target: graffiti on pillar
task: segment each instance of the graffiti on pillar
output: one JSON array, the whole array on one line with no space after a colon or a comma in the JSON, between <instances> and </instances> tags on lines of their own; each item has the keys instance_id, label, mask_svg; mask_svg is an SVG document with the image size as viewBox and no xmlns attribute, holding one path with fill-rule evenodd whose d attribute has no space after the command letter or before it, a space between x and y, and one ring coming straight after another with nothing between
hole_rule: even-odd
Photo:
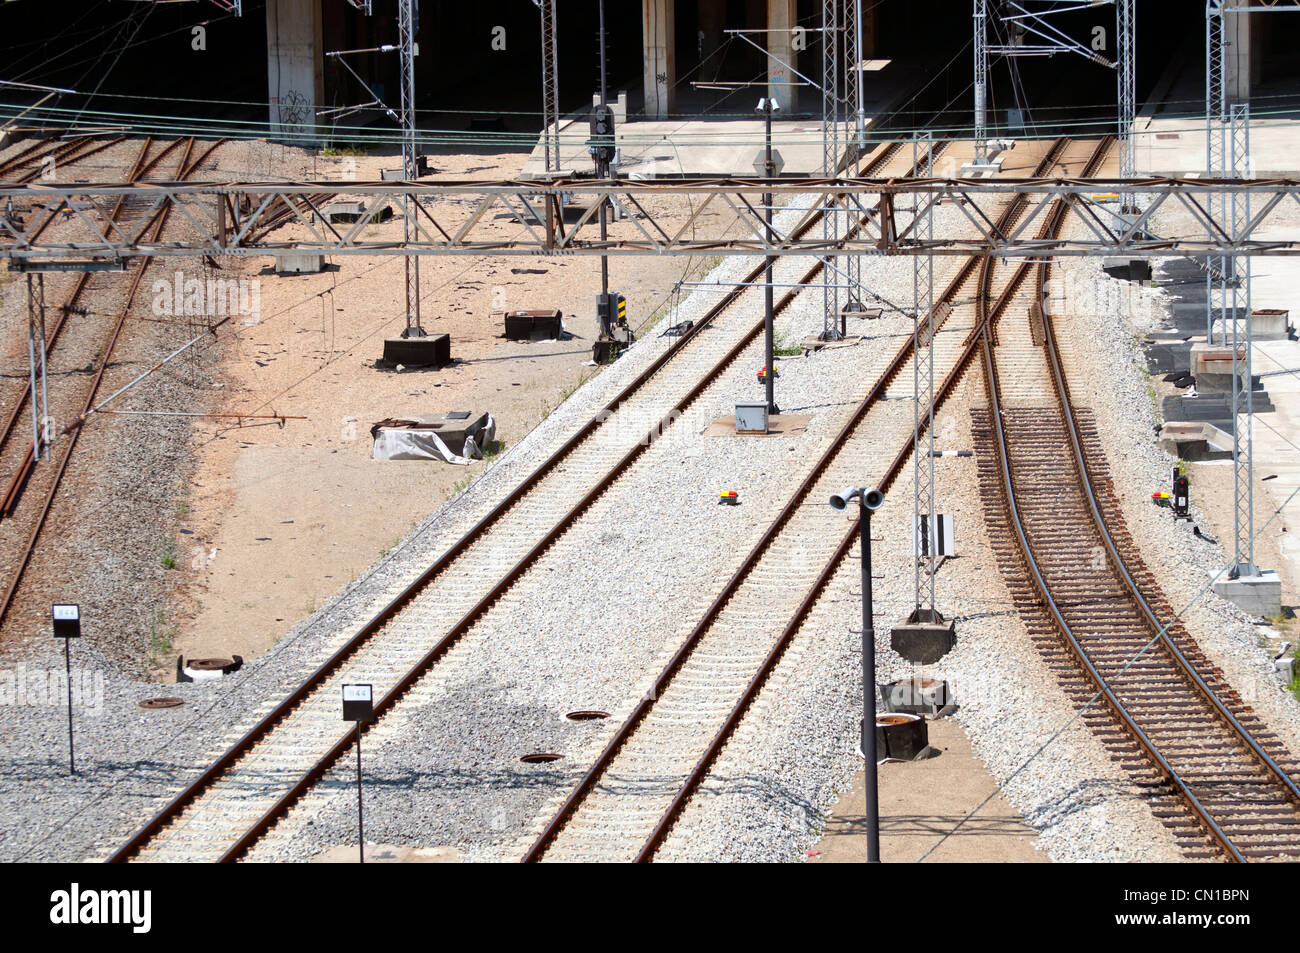
<instances>
[{"instance_id":1,"label":"graffiti on pillar","mask_svg":"<svg viewBox=\"0 0 1300 953\"><path fill-rule=\"evenodd\" d=\"M296 135L305 132L310 118L310 104L304 95L297 90L290 90L279 98L278 105L278 124L282 134Z\"/></svg>"}]
</instances>

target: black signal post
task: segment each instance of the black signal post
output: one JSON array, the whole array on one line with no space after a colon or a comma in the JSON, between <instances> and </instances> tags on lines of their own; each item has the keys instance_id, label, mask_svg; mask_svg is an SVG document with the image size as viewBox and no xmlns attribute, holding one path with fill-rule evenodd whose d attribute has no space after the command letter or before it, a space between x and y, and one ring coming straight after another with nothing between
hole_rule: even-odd
<instances>
[{"instance_id":1,"label":"black signal post","mask_svg":"<svg viewBox=\"0 0 1300 953\"><path fill-rule=\"evenodd\" d=\"M63 639L65 643L65 664L67 680L69 757L70 773L76 775L74 751L73 724L73 703L72 680L70 660L70 648L71 640L81 636L79 606L74 604L53 604L52 615L54 637Z\"/></svg>"},{"instance_id":2,"label":"black signal post","mask_svg":"<svg viewBox=\"0 0 1300 953\"><path fill-rule=\"evenodd\" d=\"M357 759L357 797L359 862L364 864L364 835L362 789L361 735L363 723L373 722L375 718L373 708L373 689L371 684L346 684L342 686L343 706L343 719L354 722Z\"/></svg>"},{"instance_id":3,"label":"black signal post","mask_svg":"<svg viewBox=\"0 0 1300 953\"><path fill-rule=\"evenodd\" d=\"M872 512L883 503L883 495L878 489L848 488L830 498L830 504L835 510L844 511L853 499L858 500L862 597L862 655L863 715L861 729L861 747L864 757L864 793L867 830L867 861L874 864L880 861L875 697L876 689L870 522Z\"/></svg>"},{"instance_id":4,"label":"black signal post","mask_svg":"<svg viewBox=\"0 0 1300 953\"><path fill-rule=\"evenodd\" d=\"M765 292L765 395L769 416L781 413L774 399L774 297L773 290L775 257L770 255L766 259ZM776 174L772 144L772 114L777 105L772 97L762 97L757 110L765 115L765 148L764 177L771 180ZM769 243L773 243L772 212L773 197L771 192L765 192L763 198L767 239Z\"/></svg>"}]
</instances>

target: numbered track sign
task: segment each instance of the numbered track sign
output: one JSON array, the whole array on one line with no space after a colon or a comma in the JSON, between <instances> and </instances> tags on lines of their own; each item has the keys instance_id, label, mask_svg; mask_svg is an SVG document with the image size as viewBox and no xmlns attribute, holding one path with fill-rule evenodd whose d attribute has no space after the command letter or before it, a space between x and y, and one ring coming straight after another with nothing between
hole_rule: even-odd
<instances>
[{"instance_id":1,"label":"numbered track sign","mask_svg":"<svg viewBox=\"0 0 1300 953\"><path fill-rule=\"evenodd\" d=\"M357 722L370 722L374 721L372 684L346 684L342 686L343 700L343 720Z\"/></svg>"},{"instance_id":2,"label":"numbered track sign","mask_svg":"<svg viewBox=\"0 0 1300 953\"><path fill-rule=\"evenodd\" d=\"M80 622L79 606L75 604L53 604L52 613L54 637L65 639L79 637L81 633Z\"/></svg>"}]
</instances>

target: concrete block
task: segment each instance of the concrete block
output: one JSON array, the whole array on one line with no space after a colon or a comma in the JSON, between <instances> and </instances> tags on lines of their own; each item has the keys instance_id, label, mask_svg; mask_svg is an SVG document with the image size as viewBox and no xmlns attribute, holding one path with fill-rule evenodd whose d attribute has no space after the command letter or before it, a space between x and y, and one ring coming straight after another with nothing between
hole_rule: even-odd
<instances>
[{"instance_id":1,"label":"concrete block","mask_svg":"<svg viewBox=\"0 0 1300 953\"><path fill-rule=\"evenodd\" d=\"M1227 378L1232 377L1233 352L1230 346L1208 344L1204 342L1193 343L1190 350L1190 371L1199 380L1203 375L1220 376ZM1239 371L1244 367L1245 356L1245 344L1238 344L1237 357Z\"/></svg>"},{"instance_id":2,"label":"concrete block","mask_svg":"<svg viewBox=\"0 0 1300 953\"><path fill-rule=\"evenodd\" d=\"M451 363L449 348L449 334L434 334L422 336L385 338L383 359L385 363L415 367L440 367Z\"/></svg>"},{"instance_id":3,"label":"concrete block","mask_svg":"<svg viewBox=\"0 0 1300 953\"><path fill-rule=\"evenodd\" d=\"M955 623L946 621L937 613L933 613L929 618L919 617L914 611L906 622L891 629L891 648L906 660L915 664L930 664L939 660L951 651L955 644Z\"/></svg>"},{"instance_id":4,"label":"concrete block","mask_svg":"<svg viewBox=\"0 0 1300 953\"><path fill-rule=\"evenodd\" d=\"M879 689L883 705L887 712L898 712L935 717L952 702L947 682L935 679L917 678L897 681L880 685Z\"/></svg>"},{"instance_id":5,"label":"concrete block","mask_svg":"<svg viewBox=\"0 0 1300 953\"><path fill-rule=\"evenodd\" d=\"M1152 281L1152 268L1149 260L1124 257L1118 258L1108 257L1103 259L1103 270L1112 277L1120 280L1137 281Z\"/></svg>"},{"instance_id":6,"label":"concrete block","mask_svg":"<svg viewBox=\"0 0 1300 953\"><path fill-rule=\"evenodd\" d=\"M434 415L419 415L413 418L420 429L434 430L447 446L457 452L464 446L466 440L470 435L479 433L486 425L487 413L482 411L463 410Z\"/></svg>"},{"instance_id":7,"label":"concrete block","mask_svg":"<svg viewBox=\"0 0 1300 953\"><path fill-rule=\"evenodd\" d=\"M977 163L973 162L962 165L960 171L960 176L964 178L991 177L1000 174L1003 161L1002 157L998 157L987 163Z\"/></svg>"},{"instance_id":8,"label":"concrete block","mask_svg":"<svg viewBox=\"0 0 1300 953\"><path fill-rule=\"evenodd\" d=\"M1254 309L1251 314L1252 332L1255 340L1279 340L1288 338L1292 330L1289 321L1289 310L1277 309Z\"/></svg>"},{"instance_id":9,"label":"concrete block","mask_svg":"<svg viewBox=\"0 0 1300 953\"><path fill-rule=\"evenodd\" d=\"M1184 460L1197 461L1231 458L1233 436L1208 422L1174 422L1165 424L1160 431L1159 442L1162 449Z\"/></svg>"},{"instance_id":10,"label":"concrete block","mask_svg":"<svg viewBox=\"0 0 1300 953\"><path fill-rule=\"evenodd\" d=\"M550 309L548 310L531 310L497 313L503 321L505 337L510 340L549 340L558 339L562 332L562 316L560 310Z\"/></svg>"},{"instance_id":11,"label":"concrete block","mask_svg":"<svg viewBox=\"0 0 1300 953\"><path fill-rule=\"evenodd\" d=\"M366 212L367 203L356 201L339 201L330 204L323 209L323 214L328 223L354 223ZM371 213L371 222L382 222L392 218L393 212L391 205L385 204Z\"/></svg>"},{"instance_id":12,"label":"concrete block","mask_svg":"<svg viewBox=\"0 0 1300 953\"><path fill-rule=\"evenodd\" d=\"M275 264L275 270L277 274L296 274L317 273L323 271L325 266L325 255L316 253L287 253L276 255Z\"/></svg>"},{"instance_id":13,"label":"concrete block","mask_svg":"<svg viewBox=\"0 0 1300 953\"><path fill-rule=\"evenodd\" d=\"M1262 569L1258 574L1230 579L1226 574L1218 575L1213 584L1214 592L1255 617L1270 618L1281 614L1281 582L1276 572Z\"/></svg>"}]
</instances>

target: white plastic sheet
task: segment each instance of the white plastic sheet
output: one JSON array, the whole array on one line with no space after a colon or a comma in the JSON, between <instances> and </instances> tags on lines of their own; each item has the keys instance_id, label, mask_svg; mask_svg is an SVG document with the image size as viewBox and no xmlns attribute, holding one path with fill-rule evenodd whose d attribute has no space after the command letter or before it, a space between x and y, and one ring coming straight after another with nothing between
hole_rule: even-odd
<instances>
[{"instance_id":1,"label":"white plastic sheet","mask_svg":"<svg viewBox=\"0 0 1300 953\"><path fill-rule=\"evenodd\" d=\"M435 430L416 427L378 427L375 433L372 458L378 460L439 460L462 466L484 458L483 448L492 443L495 438L495 421L491 414L486 414L484 420L467 432L463 447L451 448Z\"/></svg>"}]
</instances>

